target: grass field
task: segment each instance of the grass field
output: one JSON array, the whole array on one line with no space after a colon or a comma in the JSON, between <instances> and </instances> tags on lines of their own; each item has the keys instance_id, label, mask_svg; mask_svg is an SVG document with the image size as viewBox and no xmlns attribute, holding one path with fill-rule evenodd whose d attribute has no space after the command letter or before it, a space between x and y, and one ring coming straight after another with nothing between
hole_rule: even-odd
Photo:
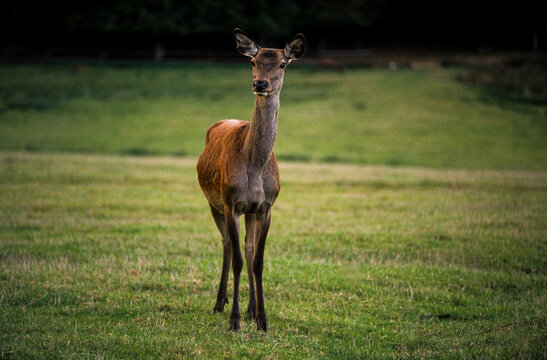
<instances>
[{"instance_id":1,"label":"grass field","mask_svg":"<svg viewBox=\"0 0 547 360\"><path fill-rule=\"evenodd\" d=\"M322 71L296 64L288 68L282 96L276 153L280 159L289 160L422 166L442 168L504 169L546 170L547 104L526 104L496 97L475 87L467 86L453 80L462 70L447 70L395 71L372 69L356 69L341 73ZM197 156L202 151L205 131L213 122L228 118L250 120L254 101L251 91L251 73L248 65L200 65L196 64L164 66L138 65L79 65L53 64L11 65L0 65L0 148L15 150L42 150L136 154L168 154Z\"/></svg>"},{"instance_id":2,"label":"grass field","mask_svg":"<svg viewBox=\"0 0 547 360\"><path fill-rule=\"evenodd\" d=\"M253 323L244 319L241 333L228 332L229 311L212 315L220 273L221 241L195 177L196 156L203 149L205 128L218 119L234 117L248 119L254 102L249 93L249 69L242 66L174 65L170 66L56 65L0 65L0 359L77 359L152 358L335 359L464 358L547 359L547 220L546 105L512 101L501 103L484 89L453 81L459 70L388 71L355 69L339 74L304 67L287 70L276 149L281 159L282 191L273 209L272 224L266 247L264 281L269 332L260 334ZM249 290L245 270L242 276L242 309L246 308Z\"/></svg>"},{"instance_id":3,"label":"grass field","mask_svg":"<svg viewBox=\"0 0 547 360\"><path fill-rule=\"evenodd\" d=\"M544 173L520 172L457 171L282 163L281 170L284 187L275 208L266 254L265 272L266 304L271 328L267 334L257 333L255 324L243 320L241 334L228 333L228 313L211 314L220 275L221 243L195 178L194 159L116 157L88 155L57 155L4 152L0 154L1 185L0 340L3 358L175 358L183 356L210 358L398 358L402 357L509 358L545 358L546 350L547 298L545 216L547 197L547 178ZM245 308L249 289L243 274L242 303Z\"/></svg>"}]
</instances>

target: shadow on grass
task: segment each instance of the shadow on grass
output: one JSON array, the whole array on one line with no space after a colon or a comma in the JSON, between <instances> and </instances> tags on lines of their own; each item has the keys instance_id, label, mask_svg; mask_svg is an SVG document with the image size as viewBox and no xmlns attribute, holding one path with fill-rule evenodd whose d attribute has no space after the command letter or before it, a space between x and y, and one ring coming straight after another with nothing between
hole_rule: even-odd
<instances>
[{"instance_id":1,"label":"shadow on grass","mask_svg":"<svg viewBox=\"0 0 547 360\"><path fill-rule=\"evenodd\" d=\"M285 154L281 153L283 154L276 154L276 158L278 161L297 162L309 162L311 161L311 157L307 155L301 154L297 154L291 153Z\"/></svg>"},{"instance_id":2,"label":"shadow on grass","mask_svg":"<svg viewBox=\"0 0 547 360\"><path fill-rule=\"evenodd\" d=\"M160 154L157 152L152 151L148 149L140 147L133 147L135 148L130 148L124 151L122 151L122 154L126 155L137 156L155 156Z\"/></svg>"}]
</instances>

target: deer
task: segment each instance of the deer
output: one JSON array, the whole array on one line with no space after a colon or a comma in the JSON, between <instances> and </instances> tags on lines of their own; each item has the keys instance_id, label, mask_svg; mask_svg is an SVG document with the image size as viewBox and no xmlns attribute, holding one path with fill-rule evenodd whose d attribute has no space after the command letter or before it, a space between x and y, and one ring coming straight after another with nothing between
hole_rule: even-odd
<instances>
[{"instance_id":1,"label":"deer","mask_svg":"<svg viewBox=\"0 0 547 360\"><path fill-rule=\"evenodd\" d=\"M263 48L241 29L235 28L233 34L239 53L250 58L253 80L251 88L256 97L251 122L233 119L216 122L208 128L205 138L205 148L197 163L198 180L202 191L208 202L213 219L221 235L223 246L223 262L220 283L213 312L223 312L224 306L228 303L227 290L230 262L232 266L234 287L232 308L229 320L229 329L235 332L240 331L239 290L240 276L243 266L243 258L241 252L239 238L239 220L242 214L245 220L245 255L249 281L250 295L247 311L249 319L256 321L258 331L267 331L267 322L264 304L263 284L262 279L265 245L270 226L271 216L271 209L280 191L280 180L278 164L273 151L274 143L276 139L280 93L282 88L285 68L292 61L301 58L305 50L305 37L298 33L287 42L284 49Z\"/></svg>"}]
</instances>

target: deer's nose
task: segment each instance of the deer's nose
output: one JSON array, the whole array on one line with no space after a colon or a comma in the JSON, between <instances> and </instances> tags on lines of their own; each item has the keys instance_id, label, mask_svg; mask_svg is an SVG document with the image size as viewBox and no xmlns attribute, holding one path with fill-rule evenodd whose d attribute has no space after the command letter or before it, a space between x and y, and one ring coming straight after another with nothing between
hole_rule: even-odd
<instances>
[{"instance_id":1,"label":"deer's nose","mask_svg":"<svg viewBox=\"0 0 547 360\"><path fill-rule=\"evenodd\" d=\"M258 91L264 91L266 90L268 86L268 82L267 81L259 80L255 80L253 84L253 90Z\"/></svg>"}]
</instances>

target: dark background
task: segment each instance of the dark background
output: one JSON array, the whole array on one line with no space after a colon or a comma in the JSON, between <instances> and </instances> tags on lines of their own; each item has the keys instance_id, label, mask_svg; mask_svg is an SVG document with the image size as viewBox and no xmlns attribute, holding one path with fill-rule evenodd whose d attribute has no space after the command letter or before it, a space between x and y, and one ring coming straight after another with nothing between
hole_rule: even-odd
<instances>
[{"instance_id":1,"label":"dark background","mask_svg":"<svg viewBox=\"0 0 547 360\"><path fill-rule=\"evenodd\" d=\"M334 50L356 50L369 48L414 49L484 52L514 50L544 52L547 48L547 0L530 1L452 0L442 1L420 0L308 0L296 2L291 0L268 1L164 0L141 0L51 1L7 0L1 6L1 56L31 57L47 55L68 56L138 57L181 58L211 56L218 58L235 56L231 34L234 27L243 28L264 46L281 47L287 38L299 32L306 34L311 54Z\"/></svg>"}]
</instances>

